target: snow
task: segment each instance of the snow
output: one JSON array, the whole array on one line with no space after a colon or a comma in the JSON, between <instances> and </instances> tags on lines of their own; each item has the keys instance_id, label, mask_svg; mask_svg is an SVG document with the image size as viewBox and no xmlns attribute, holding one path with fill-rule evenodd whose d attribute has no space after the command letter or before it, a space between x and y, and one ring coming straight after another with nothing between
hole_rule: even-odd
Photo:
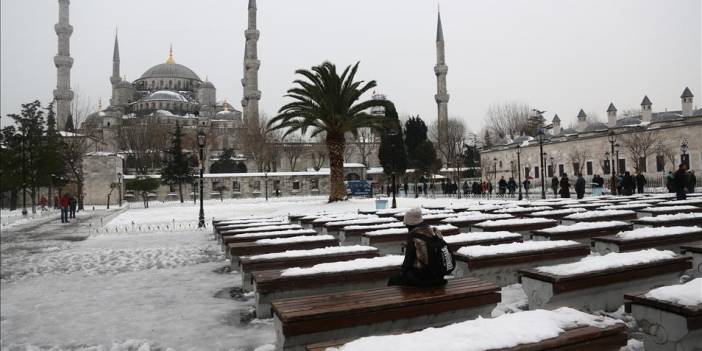
<instances>
[{"instance_id":1,"label":"snow","mask_svg":"<svg viewBox=\"0 0 702 351\"><path fill-rule=\"evenodd\" d=\"M519 283L510 285L501 288L500 294L501 296L500 301L491 313L491 317L497 317L509 313L513 313L528 310L528 299L522 287Z\"/></svg>"},{"instance_id":2,"label":"snow","mask_svg":"<svg viewBox=\"0 0 702 351\"><path fill-rule=\"evenodd\" d=\"M651 205L647 203L626 203L628 204L613 205L609 205L601 207L598 209L605 210L635 210L645 208Z\"/></svg>"},{"instance_id":3,"label":"snow","mask_svg":"<svg viewBox=\"0 0 702 351\"><path fill-rule=\"evenodd\" d=\"M597 255L590 255L576 262L550 266L537 267L536 269L542 272L555 275L573 275L622 267L633 266L673 258L677 256L674 252L666 250L647 249L645 250L621 253L610 253L601 256Z\"/></svg>"},{"instance_id":4,"label":"snow","mask_svg":"<svg viewBox=\"0 0 702 351\"><path fill-rule=\"evenodd\" d=\"M371 218L378 218L378 215L368 215L353 213L347 213L345 214L340 214L324 216L319 217L313 220L313 223L319 223L335 221L341 221L358 219Z\"/></svg>"},{"instance_id":5,"label":"snow","mask_svg":"<svg viewBox=\"0 0 702 351\"><path fill-rule=\"evenodd\" d=\"M560 200L555 200L549 201L545 200L535 201L530 203L531 206L562 206L569 205L580 204L580 202L575 200L566 200L558 199Z\"/></svg>"},{"instance_id":6,"label":"snow","mask_svg":"<svg viewBox=\"0 0 702 351\"><path fill-rule=\"evenodd\" d=\"M635 214L635 212L630 210L599 210L597 211L592 211L572 214L563 218L565 219L574 220L581 219L585 219L601 217L605 217L622 215L631 214Z\"/></svg>"},{"instance_id":7,"label":"snow","mask_svg":"<svg viewBox=\"0 0 702 351\"><path fill-rule=\"evenodd\" d=\"M702 238L702 228L695 226L685 227L687 226L672 226L670 227L645 227L619 233L615 236L624 240L633 240L645 238L675 235L698 232L701 240Z\"/></svg>"},{"instance_id":8,"label":"snow","mask_svg":"<svg viewBox=\"0 0 702 351\"><path fill-rule=\"evenodd\" d=\"M659 205L668 206L687 205L694 204L700 204L702 201L702 199L696 198L691 198L693 199L679 200L675 200L667 201L660 203L659 204Z\"/></svg>"},{"instance_id":9,"label":"snow","mask_svg":"<svg viewBox=\"0 0 702 351\"><path fill-rule=\"evenodd\" d=\"M443 237L448 244L452 243L470 241L475 241L496 239L513 238L522 238L521 234L504 231L499 231L495 232L480 232L462 233L455 235Z\"/></svg>"},{"instance_id":10,"label":"snow","mask_svg":"<svg viewBox=\"0 0 702 351\"><path fill-rule=\"evenodd\" d=\"M231 224L227 223L223 224L218 224L218 228L221 232L221 230L233 230L247 228L256 228L274 226L285 225L289 225L289 222L277 221L270 221L266 222L259 222L239 223L235 223Z\"/></svg>"},{"instance_id":11,"label":"snow","mask_svg":"<svg viewBox=\"0 0 702 351\"><path fill-rule=\"evenodd\" d=\"M702 278L698 278L683 284L661 287L652 290L645 294L645 297L681 305L698 307L702 305Z\"/></svg>"},{"instance_id":12,"label":"snow","mask_svg":"<svg viewBox=\"0 0 702 351\"><path fill-rule=\"evenodd\" d=\"M366 236L379 236L388 235L407 234L409 230L405 227L402 228L391 228L372 231L366 232ZM453 225L447 224L442 225L432 226L434 228L440 231L440 232L445 231L454 230L459 229Z\"/></svg>"},{"instance_id":13,"label":"snow","mask_svg":"<svg viewBox=\"0 0 702 351\"><path fill-rule=\"evenodd\" d=\"M698 219L702 218L702 213L679 213L677 214L670 214L660 215L652 217L644 217L639 219L640 222L645 223L653 223L660 222L673 221L687 219Z\"/></svg>"},{"instance_id":14,"label":"snow","mask_svg":"<svg viewBox=\"0 0 702 351\"><path fill-rule=\"evenodd\" d=\"M242 233L258 232L262 231L271 230L289 230L302 229L301 225L295 224L285 224L283 225L274 225L257 227L249 228L245 228L230 230L219 230L224 235L230 235Z\"/></svg>"},{"instance_id":15,"label":"snow","mask_svg":"<svg viewBox=\"0 0 702 351\"><path fill-rule=\"evenodd\" d=\"M493 204L480 204L482 205L477 205L465 207L465 211L469 212L474 211L479 211L481 212L497 210L512 207L517 207L516 203L511 205Z\"/></svg>"},{"instance_id":16,"label":"snow","mask_svg":"<svg viewBox=\"0 0 702 351\"><path fill-rule=\"evenodd\" d=\"M510 214L503 213L501 214L497 214L477 212L467 212L465 213L460 213L459 215L442 220L442 222L447 223L451 223L469 221L480 221L500 219L504 219L515 218Z\"/></svg>"},{"instance_id":17,"label":"snow","mask_svg":"<svg viewBox=\"0 0 702 351\"><path fill-rule=\"evenodd\" d=\"M390 255L371 258L361 258L348 261L341 261L317 264L311 267L294 267L285 269L281 272L281 276L293 276L310 275L326 273L337 273L378 268L395 266L400 267L404 259L404 255Z\"/></svg>"},{"instance_id":18,"label":"snow","mask_svg":"<svg viewBox=\"0 0 702 351\"><path fill-rule=\"evenodd\" d=\"M246 258L253 260L266 260L286 258L291 258L311 256L322 255L338 254L369 251L375 251L378 249L370 246L356 245L350 246L335 246L322 248L303 250L290 250L282 252L249 256Z\"/></svg>"},{"instance_id":19,"label":"snow","mask_svg":"<svg viewBox=\"0 0 702 351\"><path fill-rule=\"evenodd\" d=\"M538 211L551 210L552 208L553 207L545 206L537 206L533 207L518 207L502 209L494 211L494 213L518 213L531 212Z\"/></svg>"},{"instance_id":20,"label":"snow","mask_svg":"<svg viewBox=\"0 0 702 351\"><path fill-rule=\"evenodd\" d=\"M438 225L432 226L432 227L440 231L440 232L452 230L456 230L458 229L457 227L450 224L440 224L442 225Z\"/></svg>"},{"instance_id":21,"label":"snow","mask_svg":"<svg viewBox=\"0 0 702 351\"><path fill-rule=\"evenodd\" d=\"M578 242L567 240L557 240L553 241L531 241L491 245L479 246L466 246L459 249L457 253L464 256L473 257L479 257L504 254L508 254L522 252L538 251L569 246L578 245Z\"/></svg>"},{"instance_id":22,"label":"snow","mask_svg":"<svg viewBox=\"0 0 702 351\"><path fill-rule=\"evenodd\" d=\"M629 224L622 221L601 221L599 222L578 222L574 224L570 225L559 225L555 227L543 229L540 231L548 233L564 233L576 231L602 229L620 226Z\"/></svg>"},{"instance_id":23,"label":"snow","mask_svg":"<svg viewBox=\"0 0 702 351\"><path fill-rule=\"evenodd\" d=\"M303 235L304 236L299 236L284 238L262 239L254 241L256 244L267 245L281 245L290 243L307 242L321 241L328 240L332 240L335 238L331 235L311 235L307 236Z\"/></svg>"},{"instance_id":24,"label":"snow","mask_svg":"<svg viewBox=\"0 0 702 351\"><path fill-rule=\"evenodd\" d=\"M367 218L351 219L350 220L334 221L328 222L324 225L328 227L331 226L342 226L362 224L377 224L393 222L397 222L397 219L390 217L384 217L380 218L376 217L365 217Z\"/></svg>"},{"instance_id":25,"label":"snow","mask_svg":"<svg viewBox=\"0 0 702 351\"><path fill-rule=\"evenodd\" d=\"M379 224L365 225L356 225L346 226L342 229L346 231L355 230L378 230L388 228L400 228L400 227L404 228L405 224L401 222L397 221L395 222L391 222Z\"/></svg>"},{"instance_id":26,"label":"snow","mask_svg":"<svg viewBox=\"0 0 702 351\"><path fill-rule=\"evenodd\" d=\"M398 208L392 209L394 208L391 208L387 209L383 209L376 211L376 215L391 214L403 213L405 212L409 209L405 208Z\"/></svg>"},{"instance_id":27,"label":"snow","mask_svg":"<svg viewBox=\"0 0 702 351\"><path fill-rule=\"evenodd\" d=\"M687 205L682 205L678 206L667 206L651 207L647 207L641 210L643 212L654 212L652 213L661 212L685 211L687 210L695 212L700 210L700 208L695 206Z\"/></svg>"},{"instance_id":28,"label":"snow","mask_svg":"<svg viewBox=\"0 0 702 351\"><path fill-rule=\"evenodd\" d=\"M558 215L576 213L588 211L586 209L582 208L568 208L566 209L550 210L534 212L529 215L534 216L541 216L554 215Z\"/></svg>"},{"instance_id":29,"label":"snow","mask_svg":"<svg viewBox=\"0 0 702 351\"><path fill-rule=\"evenodd\" d=\"M535 343L556 337L568 329L580 326L604 327L613 325L619 321L611 318L591 315L566 307L562 307L552 311L544 310L537 310L506 314L491 319L479 318L438 328L429 328L416 332L404 334L366 337L352 341L337 349L330 349L341 351L386 351L391 344L393 349L408 351L440 350L445 351L480 351L515 347L522 344Z\"/></svg>"},{"instance_id":30,"label":"snow","mask_svg":"<svg viewBox=\"0 0 702 351\"><path fill-rule=\"evenodd\" d=\"M497 220L489 220L484 222L480 222L478 225L481 227L490 227L505 226L525 224L555 223L555 221L551 219L536 217L538 218L520 218Z\"/></svg>"},{"instance_id":31,"label":"snow","mask_svg":"<svg viewBox=\"0 0 702 351\"><path fill-rule=\"evenodd\" d=\"M283 235L291 235L295 234L302 235L315 235L318 233L312 229L300 229L298 230L286 230L266 232L257 232L241 234L236 235L236 238L253 238L262 236Z\"/></svg>"}]
</instances>

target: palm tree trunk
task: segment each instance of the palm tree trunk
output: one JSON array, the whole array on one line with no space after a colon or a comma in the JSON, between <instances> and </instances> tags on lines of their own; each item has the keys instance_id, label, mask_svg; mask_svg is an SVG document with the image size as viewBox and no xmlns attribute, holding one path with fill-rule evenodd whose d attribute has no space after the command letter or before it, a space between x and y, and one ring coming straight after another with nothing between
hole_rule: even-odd
<instances>
[{"instance_id":1,"label":"palm tree trunk","mask_svg":"<svg viewBox=\"0 0 702 351\"><path fill-rule=\"evenodd\" d=\"M330 187L329 202L342 201L346 199L346 190L344 185L343 166L343 157L345 146L345 140L343 135L331 135L331 134L326 137L326 142L329 155L330 165Z\"/></svg>"}]
</instances>

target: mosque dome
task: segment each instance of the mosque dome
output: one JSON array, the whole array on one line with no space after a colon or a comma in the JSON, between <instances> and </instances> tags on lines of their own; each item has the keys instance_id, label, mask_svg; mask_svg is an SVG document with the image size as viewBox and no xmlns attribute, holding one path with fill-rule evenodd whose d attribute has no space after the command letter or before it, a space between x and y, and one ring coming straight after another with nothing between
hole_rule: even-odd
<instances>
[{"instance_id":1,"label":"mosque dome","mask_svg":"<svg viewBox=\"0 0 702 351\"><path fill-rule=\"evenodd\" d=\"M180 94L176 92L164 90L160 90L150 94L149 96L144 99L144 101L168 101L183 102L187 102L188 100Z\"/></svg>"},{"instance_id":2,"label":"mosque dome","mask_svg":"<svg viewBox=\"0 0 702 351\"><path fill-rule=\"evenodd\" d=\"M215 89L215 87L212 82L208 81L205 81L201 86L201 88L204 88Z\"/></svg>"},{"instance_id":3,"label":"mosque dome","mask_svg":"<svg viewBox=\"0 0 702 351\"><path fill-rule=\"evenodd\" d=\"M145 72L141 75L140 79L152 78L176 78L197 80L200 81L200 79L194 71L187 67L183 65L175 63L163 63L154 66L150 68Z\"/></svg>"}]
</instances>

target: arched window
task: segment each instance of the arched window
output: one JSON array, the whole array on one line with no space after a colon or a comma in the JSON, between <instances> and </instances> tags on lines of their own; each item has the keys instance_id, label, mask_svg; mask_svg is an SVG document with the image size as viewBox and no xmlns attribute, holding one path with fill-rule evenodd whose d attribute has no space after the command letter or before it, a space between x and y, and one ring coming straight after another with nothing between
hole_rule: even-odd
<instances>
[{"instance_id":1,"label":"arched window","mask_svg":"<svg viewBox=\"0 0 702 351\"><path fill-rule=\"evenodd\" d=\"M181 86L181 81L177 81L176 83L176 87L179 91Z\"/></svg>"},{"instance_id":2,"label":"arched window","mask_svg":"<svg viewBox=\"0 0 702 351\"><path fill-rule=\"evenodd\" d=\"M159 87L163 87L164 85L164 81L162 80L160 80L160 84Z\"/></svg>"},{"instance_id":3,"label":"arched window","mask_svg":"<svg viewBox=\"0 0 702 351\"><path fill-rule=\"evenodd\" d=\"M158 104L158 108L161 109L163 108L163 105L160 101Z\"/></svg>"},{"instance_id":4,"label":"arched window","mask_svg":"<svg viewBox=\"0 0 702 351\"><path fill-rule=\"evenodd\" d=\"M173 81L171 80L169 80L168 84L168 88L172 88L173 84Z\"/></svg>"}]
</instances>

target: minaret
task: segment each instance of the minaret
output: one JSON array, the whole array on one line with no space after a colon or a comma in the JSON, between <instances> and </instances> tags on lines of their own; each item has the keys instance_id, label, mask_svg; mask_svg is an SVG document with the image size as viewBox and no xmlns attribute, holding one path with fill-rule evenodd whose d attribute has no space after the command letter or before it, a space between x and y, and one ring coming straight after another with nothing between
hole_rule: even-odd
<instances>
[{"instance_id":1,"label":"minaret","mask_svg":"<svg viewBox=\"0 0 702 351\"><path fill-rule=\"evenodd\" d=\"M447 93L446 74L447 76L448 67L445 63L445 46L441 21L440 12L438 12L438 16L436 42L437 63L434 68L435 73L437 77L437 94L434 96L437 104L438 114L439 144L442 145L446 142L448 133L448 119L447 104L449 100L449 94Z\"/></svg>"},{"instance_id":2,"label":"minaret","mask_svg":"<svg viewBox=\"0 0 702 351\"><path fill-rule=\"evenodd\" d=\"M55 31L58 37L58 52L54 59L55 66L57 67L57 86L53 93L56 102L57 110L57 119L58 129L65 130L68 119L71 118L71 105L73 97L73 92L70 85L70 70L73 64L73 60L70 54L70 37L73 31L73 27L69 23L69 8L70 0L58 0L59 6L59 21L55 26Z\"/></svg>"},{"instance_id":3,"label":"minaret","mask_svg":"<svg viewBox=\"0 0 702 351\"><path fill-rule=\"evenodd\" d=\"M245 35L246 41L245 48L244 69L245 73L242 83L244 86L244 97L242 104L244 111L244 115L247 124L251 127L258 127L259 113L259 101L262 93L258 90L258 72L260 65L257 55L257 42L261 33L256 28L256 0L249 0L248 9L248 27L245 31Z\"/></svg>"},{"instance_id":4,"label":"minaret","mask_svg":"<svg viewBox=\"0 0 702 351\"><path fill-rule=\"evenodd\" d=\"M119 51L118 36L116 32L113 53L113 60L112 75L110 79L111 84L114 85L121 81L120 68L120 56Z\"/></svg>"}]
</instances>

